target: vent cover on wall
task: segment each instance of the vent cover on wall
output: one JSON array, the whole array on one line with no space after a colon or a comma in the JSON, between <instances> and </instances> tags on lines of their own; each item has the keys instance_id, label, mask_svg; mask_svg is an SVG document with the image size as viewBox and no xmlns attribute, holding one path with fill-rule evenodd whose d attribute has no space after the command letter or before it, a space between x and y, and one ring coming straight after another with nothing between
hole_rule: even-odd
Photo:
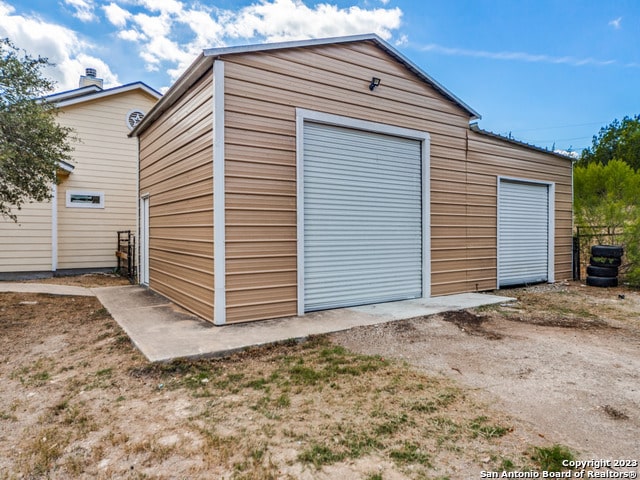
<instances>
[{"instance_id":1,"label":"vent cover on wall","mask_svg":"<svg viewBox=\"0 0 640 480\"><path fill-rule=\"evenodd\" d=\"M128 128L131 130L144 118L144 114L142 111L136 110L132 110L127 114L127 118L126 120Z\"/></svg>"}]
</instances>

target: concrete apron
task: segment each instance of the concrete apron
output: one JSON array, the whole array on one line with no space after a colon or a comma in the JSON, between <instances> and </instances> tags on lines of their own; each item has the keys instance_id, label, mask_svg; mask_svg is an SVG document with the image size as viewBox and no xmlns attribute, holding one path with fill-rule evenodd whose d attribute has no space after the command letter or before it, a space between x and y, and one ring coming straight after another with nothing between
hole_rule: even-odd
<instances>
[{"instance_id":1,"label":"concrete apron","mask_svg":"<svg viewBox=\"0 0 640 480\"><path fill-rule=\"evenodd\" d=\"M152 362L164 362L179 358L194 358L226 355L249 347L281 342L292 339L303 339L309 336L340 331L359 326L372 325L444 312L513 301L513 298L485 294L471 293L430 298L400 301L309 313L305 315L238 324L233 324L217 327L184 311L165 298L145 288L137 286L92 288L92 290L107 310L129 336L138 349Z\"/></svg>"}]
</instances>

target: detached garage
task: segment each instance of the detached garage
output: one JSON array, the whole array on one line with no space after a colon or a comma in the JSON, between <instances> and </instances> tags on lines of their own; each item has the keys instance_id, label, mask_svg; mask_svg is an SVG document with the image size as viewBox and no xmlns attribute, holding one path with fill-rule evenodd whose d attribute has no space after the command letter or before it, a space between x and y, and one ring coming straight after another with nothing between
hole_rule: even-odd
<instances>
[{"instance_id":1,"label":"detached garage","mask_svg":"<svg viewBox=\"0 0 640 480\"><path fill-rule=\"evenodd\" d=\"M392 47L374 35L205 50L132 133L140 139L140 282L217 325L295 315L324 309L492 289L512 285L569 278L571 273L571 162L568 158L480 130L472 121L479 115Z\"/></svg>"}]
</instances>

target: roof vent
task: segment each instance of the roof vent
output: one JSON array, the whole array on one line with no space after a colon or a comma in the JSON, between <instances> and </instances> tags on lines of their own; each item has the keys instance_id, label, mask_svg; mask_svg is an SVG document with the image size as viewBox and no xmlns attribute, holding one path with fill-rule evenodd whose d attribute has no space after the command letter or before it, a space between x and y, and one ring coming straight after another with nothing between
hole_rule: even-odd
<instances>
[{"instance_id":1,"label":"roof vent","mask_svg":"<svg viewBox=\"0 0 640 480\"><path fill-rule=\"evenodd\" d=\"M97 77L97 73L96 69L92 68L85 68L85 75L80 77L79 86L80 88L90 86L96 86L101 89L103 88L103 79Z\"/></svg>"}]
</instances>

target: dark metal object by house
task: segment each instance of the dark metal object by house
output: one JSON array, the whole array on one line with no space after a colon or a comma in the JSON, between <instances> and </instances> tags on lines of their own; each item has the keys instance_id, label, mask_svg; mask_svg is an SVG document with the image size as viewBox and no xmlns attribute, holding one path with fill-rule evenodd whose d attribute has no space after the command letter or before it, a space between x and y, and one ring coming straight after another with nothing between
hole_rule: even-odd
<instances>
[{"instance_id":1,"label":"dark metal object by house","mask_svg":"<svg viewBox=\"0 0 640 480\"><path fill-rule=\"evenodd\" d=\"M118 241L116 253L117 261L117 273L128 278L131 283L136 283L137 273L135 253L136 249L135 235L129 230L117 232L118 237Z\"/></svg>"}]
</instances>

